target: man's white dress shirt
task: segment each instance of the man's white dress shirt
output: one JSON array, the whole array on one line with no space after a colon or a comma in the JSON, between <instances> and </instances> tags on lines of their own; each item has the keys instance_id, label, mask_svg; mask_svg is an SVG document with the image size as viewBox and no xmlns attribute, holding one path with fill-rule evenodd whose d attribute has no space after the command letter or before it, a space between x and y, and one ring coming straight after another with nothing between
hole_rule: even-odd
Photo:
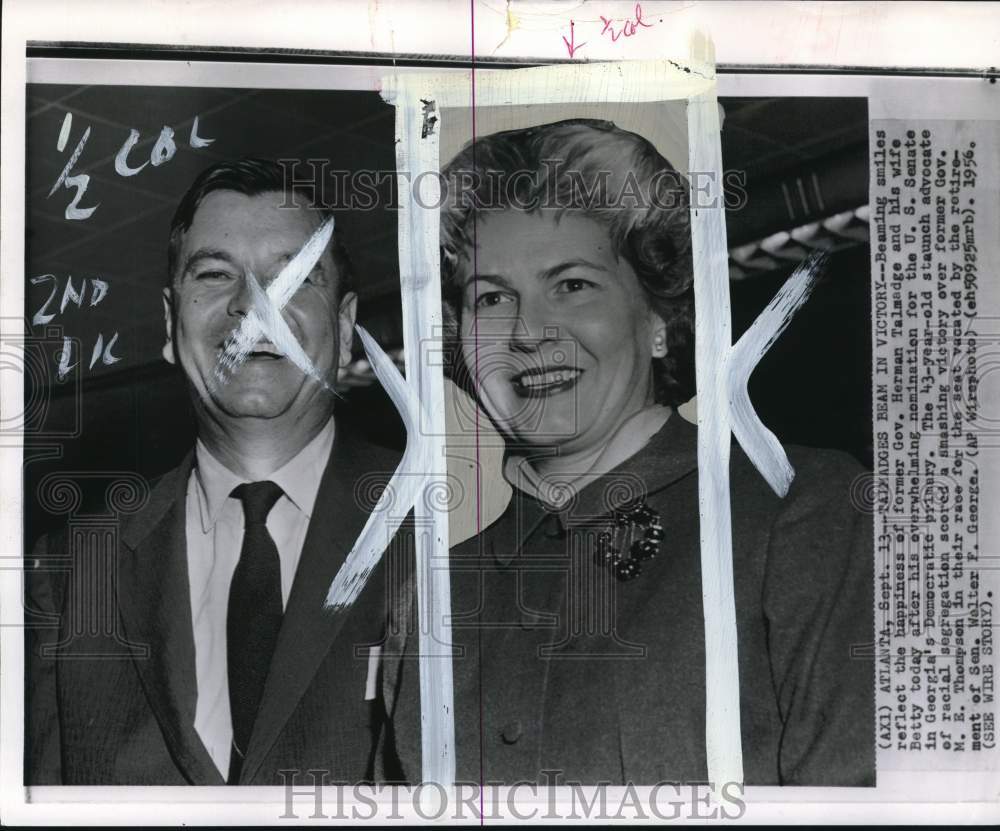
<instances>
[{"instance_id":1,"label":"man's white dress shirt","mask_svg":"<svg viewBox=\"0 0 1000 831\"><path fill-rule=\"evenodd\" d=\"M233 489L247 480L229 470L211 454L199 438L196 445L196 464L189 479L186 497L186 526L187 556L196 664L197 698L195 729L224 779L228 774L232 737L227 668L227 612L231 580L240 557L244 528L242 502L230 495ZM266 524L279 553L283 609L286 608L320 483L334 440L334 422L332 418L320 433L284 466L265 478L278 484L284 493L269 513Z\"/></svg>"}]
</instances>

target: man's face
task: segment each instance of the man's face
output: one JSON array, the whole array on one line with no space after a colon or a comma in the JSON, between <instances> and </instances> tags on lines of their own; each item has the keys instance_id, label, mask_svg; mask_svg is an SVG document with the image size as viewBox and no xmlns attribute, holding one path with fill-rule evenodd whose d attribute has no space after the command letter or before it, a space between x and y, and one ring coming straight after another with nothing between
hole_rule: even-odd
<instances>
[{"instance_id":1,"label":"man's face","mask_svg":"<svg viewBox=\"0 0 1000 831\"><path fill-rule=\"evenodd\" d=\"M249 197L234 191L214 191L203 199L183 240L171 289L165 290L167 337L173 339L172 356L168 343L167 356L179 362L196 396L196 402L212 420L224 423L232 419L321 419L332 411L333 396L265 339L260 340L240 367L220 381L215 372L226 341L253 306L246 276L249 271L264 289L312 235L321 222L319 214L305 207L278 207L286 200L276 191ZM338 277L329 246L282 312L283 318L316 369L332 388L339 368L349 361L357 297L352 292L339 300Z\"/></svg>"}]
</instances>

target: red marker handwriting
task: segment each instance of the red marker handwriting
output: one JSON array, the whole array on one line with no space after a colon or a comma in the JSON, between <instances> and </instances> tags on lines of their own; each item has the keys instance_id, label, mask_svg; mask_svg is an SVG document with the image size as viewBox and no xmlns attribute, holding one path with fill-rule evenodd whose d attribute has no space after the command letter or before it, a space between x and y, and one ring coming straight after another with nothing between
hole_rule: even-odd
<instances>
[{"instance_id":1,"label":"red marker handwriting","mask_svg":"<svg viewBox=\"0 0 1000 831\"><path fill-rule=\"evenodd\" d=\"M574 21L570 20L570 36L568 41L565 36L561 37L566 47L570 58L573 58L575 51L582 48L586 43L575 44Z\"/></svg>"},{"instance_id":2,"label":"red marker handwriting","mask_svg":"<svg viewBox=\"0 0 1000 831\"><path fill-rule=\"evenodd\" d=\"M601 31L601 35L608 34L613 42L617 42L618 39L623 36L627 38L636 34L640 27L647 28L651 28L654 24L643 21L641 4L637 3L635 7L634 19L626 19L621 29L616 32L613 25L614 21L603 16L600 16L604 26Z\"/></svg>"}]
</instances>

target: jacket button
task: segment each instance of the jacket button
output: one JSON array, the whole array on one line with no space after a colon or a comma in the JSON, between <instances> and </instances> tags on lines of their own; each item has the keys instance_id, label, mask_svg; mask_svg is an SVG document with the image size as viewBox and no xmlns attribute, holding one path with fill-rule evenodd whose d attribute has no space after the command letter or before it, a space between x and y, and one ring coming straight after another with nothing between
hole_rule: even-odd
<instances>
[{"instance_id":1,"label":"jacket button","mask_svg":"<svg viewBox=\"0 0 1000 831\"><path fill-rule=\"evenodd\" d=\"M514 744L521 738L523 731L522 723L518 720L514 720L506 725L501 732L501 737L506 744Z\"/></svg>"}]
</instances>

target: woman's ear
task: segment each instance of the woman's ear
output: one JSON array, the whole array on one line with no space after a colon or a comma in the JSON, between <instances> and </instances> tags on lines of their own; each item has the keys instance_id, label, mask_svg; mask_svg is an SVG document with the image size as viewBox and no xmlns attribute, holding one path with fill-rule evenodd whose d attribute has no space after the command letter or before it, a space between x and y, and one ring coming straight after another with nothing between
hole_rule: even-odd
<instances>
[{"instance_id":1,"label":"woman's ear","mask_svg":"<svg viewBox=\"0 0 1000 831\"><path fill-rule=\"evenodd\" d=\"M652 313L651 341L651 354L653 358L664 358L667 354L667 341L666 324L658 314Z\"/></svg>"}]
</instances>

